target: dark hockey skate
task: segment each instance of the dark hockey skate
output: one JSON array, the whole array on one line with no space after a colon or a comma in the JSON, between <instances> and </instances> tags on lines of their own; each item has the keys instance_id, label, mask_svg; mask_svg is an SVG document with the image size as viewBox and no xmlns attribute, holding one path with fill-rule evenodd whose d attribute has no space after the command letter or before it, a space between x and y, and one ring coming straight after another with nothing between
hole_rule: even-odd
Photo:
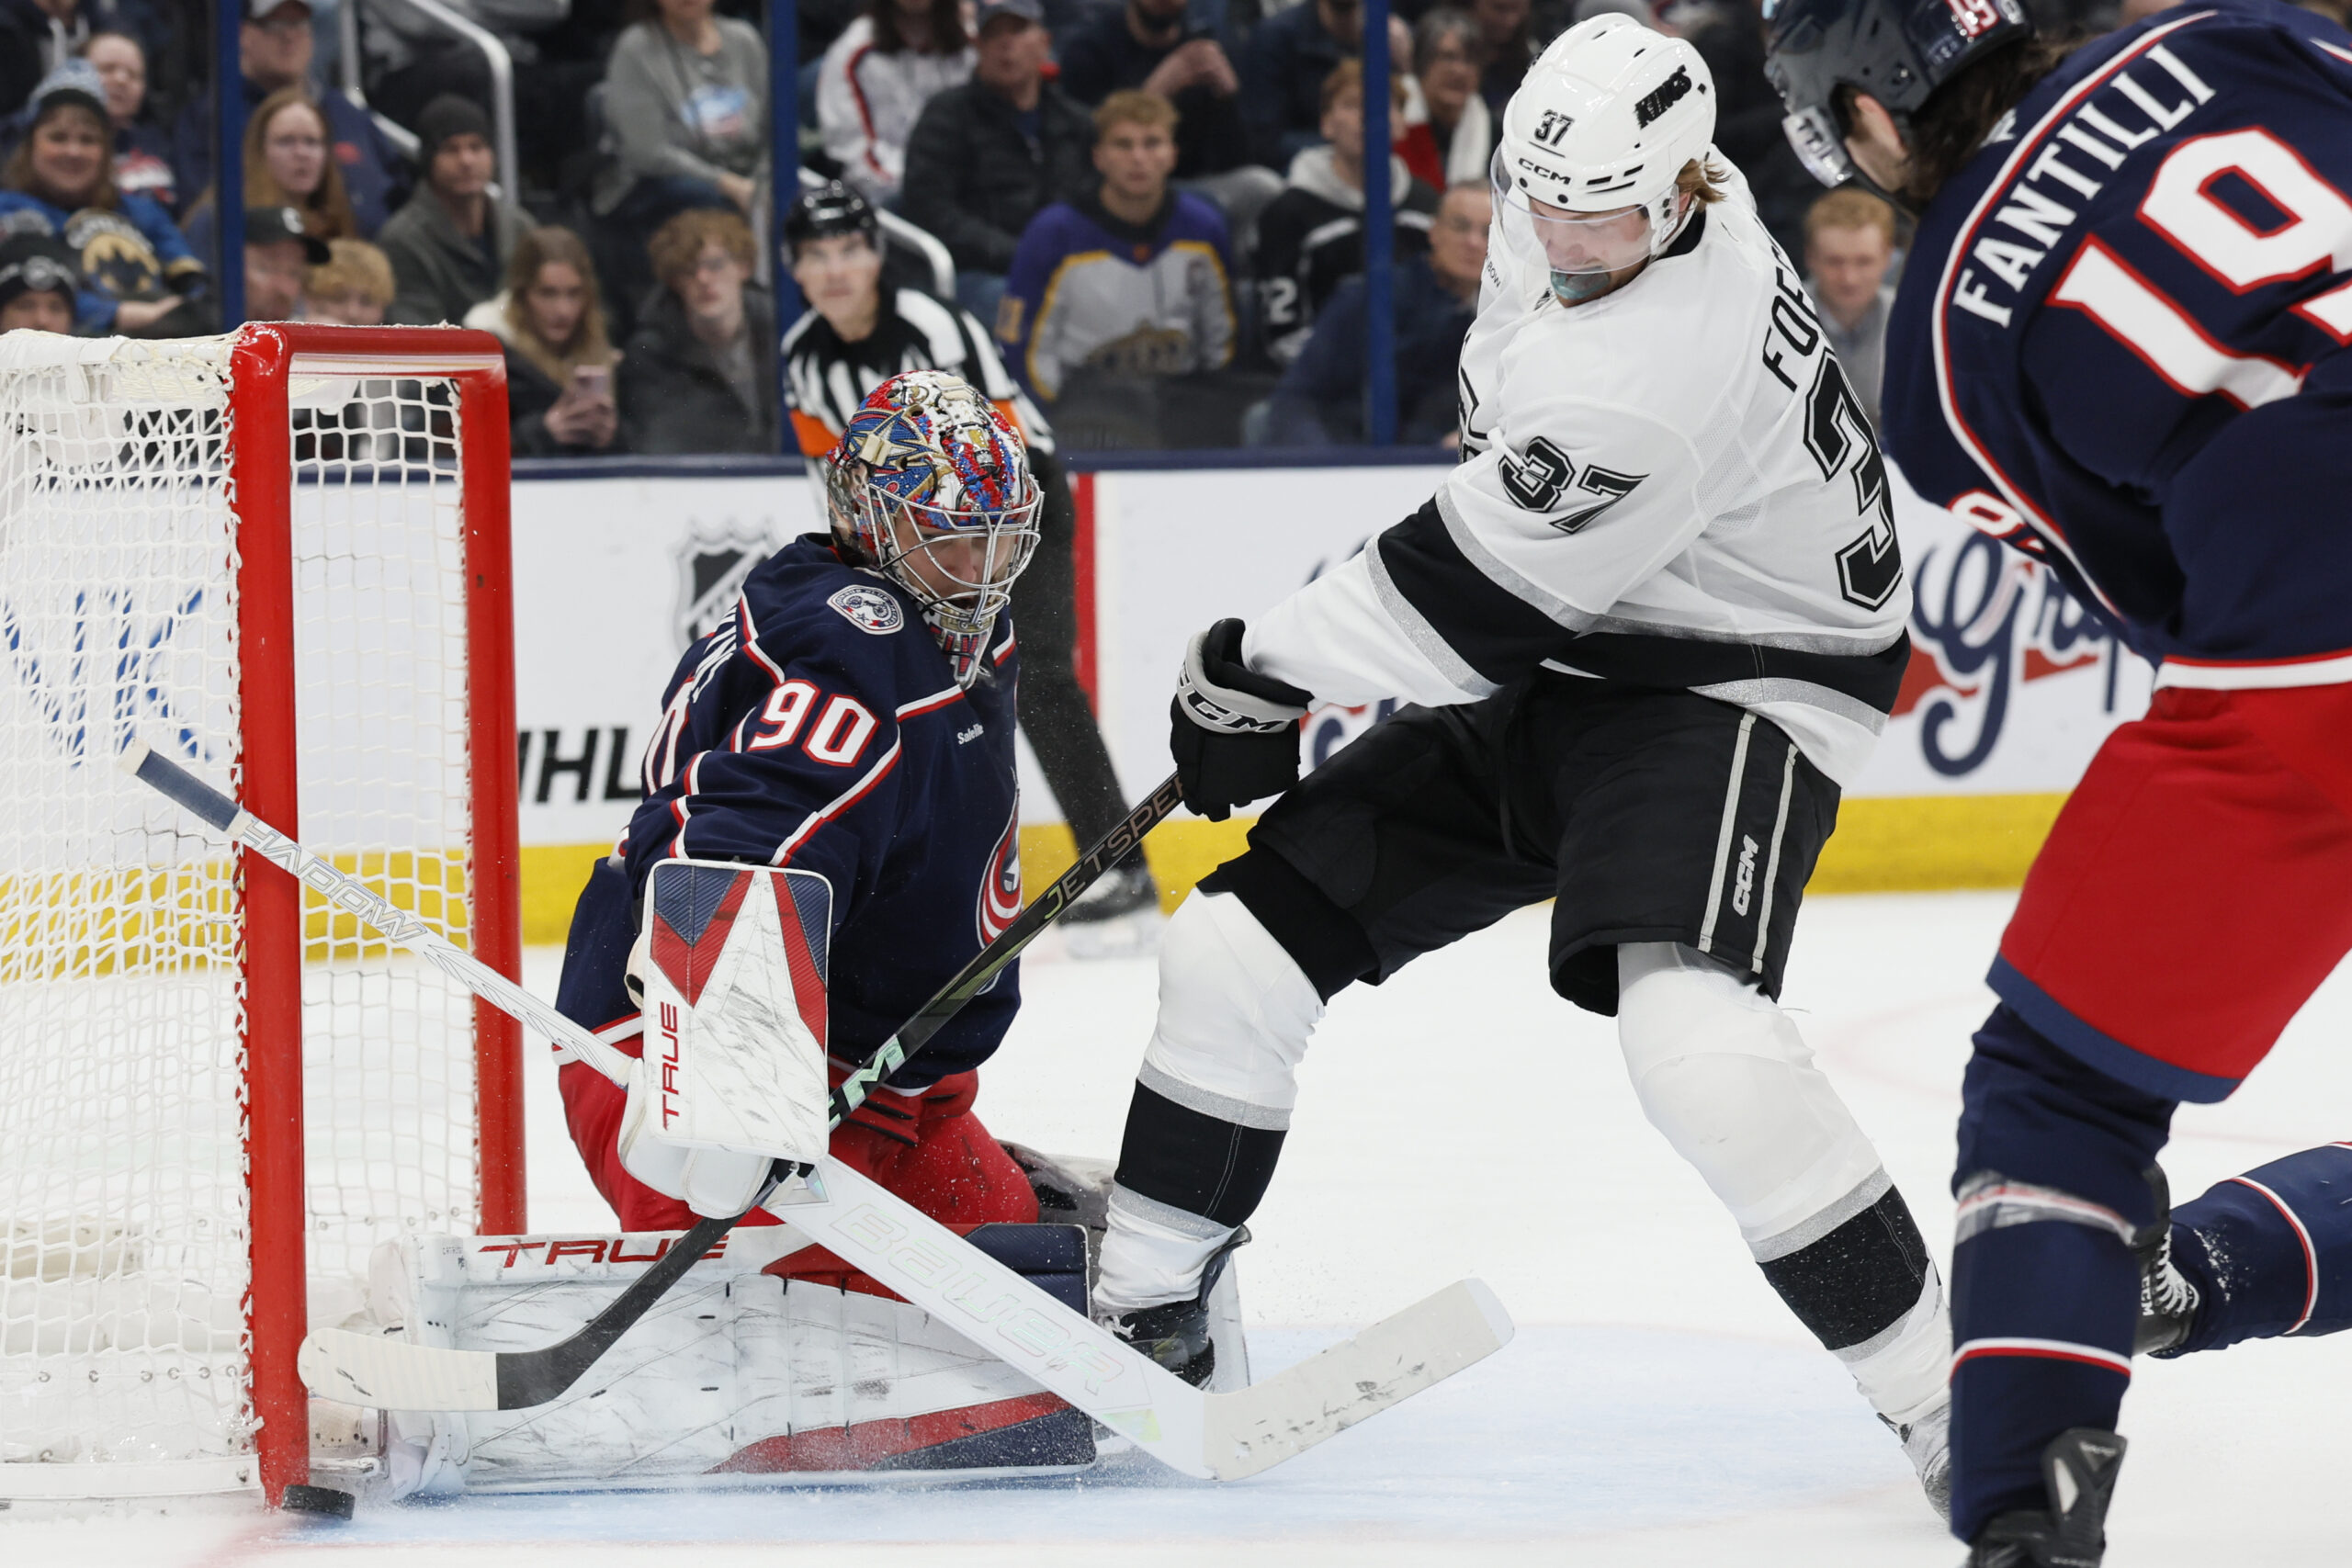
<instances>
[{"instance_id":1,"label":"dark hockey skate","mask_svg":"<svg viewBox=\"0 0 2352 1568\"><path fill-rule=\"evenodd\" d=\"M1250 1239L1249 1230L1243 1225L1206 1261L1197 1296L1110 1316L1102 1320L1115 1335L1161 1366L1196 1387L1206 1387L1216 1367L1208 1300L1234 1251Z\"/></svg>"},{"instance_id":2,"label":"dark hockey skate","mask_svg":"<svg viewBox=\"0 0 2352 1568\"><path fill-rule=\"evenodd\" d=\"M1985 1525L1973 1542L1965 1568L2100 1568L2106 1544L2103 1526L2127 1440L2113 1432L2078 1427L2064 1432L2045 1449L2042 1463L2050 1510L2018 1510L1999 1516Z\"/></svg>"},{"instance_id":3,"label":"dark hockey skate","mask_svg":"<svg viewBox=\"0 0 2352 1568\"><path fill-rule=\"evenodd\" d=\"M2132 1239L2141 1271L2140 1310L2134 1334L2133 1353L2162 1358L2176 1355L2192 1332L2200 1301L2199 1292L2173 1262L2168 1185L2160 1168L2152 1167L2147 1176L2155 1194L2157 1213L2154 1221Z\"/></svg>"}]
</instances>

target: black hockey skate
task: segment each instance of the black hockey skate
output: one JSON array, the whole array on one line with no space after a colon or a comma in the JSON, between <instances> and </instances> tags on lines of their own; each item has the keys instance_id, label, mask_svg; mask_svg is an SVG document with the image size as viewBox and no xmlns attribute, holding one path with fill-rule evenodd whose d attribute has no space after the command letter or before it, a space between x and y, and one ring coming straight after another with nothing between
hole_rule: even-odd
<instances>
[{"instance_id":1,"label":"black hockey skate","mask_svg":"<svg viewBox=\"0 0 2352 1568\"><path fill-rule=\"evenodd\" d=\"M1197 1296L1110 1316L1102 1320L1118 1337L1195 1387L1206 1387L1216 1368L1215 1346L1211 1336L1208 1300L1234 1251L1251 1238L1243 1225L1206 1261Z\"/></svg>"},{"instance_id":2,"label":"black hockey skate","mask_svg":"<svg viewBox=\"0 0 2352 1568\"><path fill-rule=\"evenodd\" d=\"M1069 907L1060 919L1066 926L1096 923L1118 919L1158 903L1158 887L1148 869L1139 863L1119 866Z\"/></svg>"},{"instance_id":3,"label":"black hockey skate","mask_svg":"<svg viewBox=\"0 0 2352 1568\"><path fill-rule=\"evenodd\" d=\"M2045 1449L2042 1462L2050 1511L2020 1510L2000 1515L1985 1525L1973 1542L1965 1568L2101 1568L2106 1542L2103 1526L2127 1440L2113 1432L2077 1427L2063 1433Z\"/></svg>"},{"instance_id":4,"label":"black hockey skate","mask_svg":"<svg viewBox=\"0 0 2352 1568\"><path fill-rule=\"evenodd\" d=\"M2134 1334L2133 1354L2164 1358L2177 1356L2193 1330L2196 1314L2201 1303L2199 1292L2173 1262L2168 1184L2160 1168L2152 1167L2147 1174L2157 1201L2154 1221L2132 1238L2141 1271L2140 1309Z\"/></svg>"}]
</instances>

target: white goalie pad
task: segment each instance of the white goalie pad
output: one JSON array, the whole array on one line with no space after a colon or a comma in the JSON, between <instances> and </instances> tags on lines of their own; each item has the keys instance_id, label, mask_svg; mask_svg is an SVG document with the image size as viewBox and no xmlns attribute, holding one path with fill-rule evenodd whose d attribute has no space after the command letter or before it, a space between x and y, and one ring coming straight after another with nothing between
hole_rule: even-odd
<instances>
[{"instance_id":1,"label":"white goalie pad","mask_svg":"<svg viewBox=\"0 0 2352 1568\"><path fill-rule=\"evenodd\" d=\"M667 1144L812 1162L823 1156L828 1141L826 967L832 891L824 876L806 871L681 860L656 863L645 886L642 1066L656 1097L647 1131Z\"/></svg>"},{"instance_id":2,"label":"white goalie pad","mask_svg":"<svg viewBox=\"0 0 2352 1568\"><path fill-rule=\"evenodd\" d=\"M313 1400L314 1460L378 1497L484 1492L751 1486L851 1480L958 1480L988 1475L1059 1473L1094 1462L1091 1420L922 1310L899 1301L761 1271L809 1244L787 1225L735 1230L560 1399L526 1410L451 1414L362 1412ZM594 1316L678 1238L664 1234L424 1237L386 1244L374 1255L368 1316L379 1332L447 1349L526 1350L557 1340ZM1083 1253L1073 1229L1044 1240L1066 1239L1072 1293L1082 1280Z\"/></svg>"}]
</instances>

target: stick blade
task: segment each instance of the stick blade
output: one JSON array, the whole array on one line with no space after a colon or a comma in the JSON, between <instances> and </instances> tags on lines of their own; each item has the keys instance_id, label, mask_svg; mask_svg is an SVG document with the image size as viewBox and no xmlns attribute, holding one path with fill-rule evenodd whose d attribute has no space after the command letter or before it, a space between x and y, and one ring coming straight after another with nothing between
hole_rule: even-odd
<instances>
[{"instance_id":1,"label":"stick blade","mask_svg":"<svg viewBox=\"0 0 2352 1568\"><path fill-rule=\"evenodd\" d=\"M312 1393L339 1402L380 1410L451 1411L492 1411L500 1408L496 1357L493 1353L435 1348L338 1329L320 1329L306 1337L298 1355L298 1372Z\"/></svg>"},{"instance_id":2,"label":"stick blade","mask_svg":"<svg viewBox=\"0 0 2352 1568\"><path fill-rule=\"evenodd\" d=\"M1510 1341L1514 1327L1499 1302L1482 1281L1465 1279L1262 1382L1235 1393L1206 1396L1205 1463L1219 1481L1238 1480L1262 1472L1479 1361Z\"/></svg>"}]
</instances>

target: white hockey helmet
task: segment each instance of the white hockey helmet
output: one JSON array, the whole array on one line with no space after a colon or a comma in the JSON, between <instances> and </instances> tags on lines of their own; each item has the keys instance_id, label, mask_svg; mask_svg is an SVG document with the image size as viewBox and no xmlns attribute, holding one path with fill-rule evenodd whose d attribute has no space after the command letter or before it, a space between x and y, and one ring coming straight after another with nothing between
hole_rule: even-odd
<instances>
[{"instance_id":1,"label":"white hockey helmet","mask_svg":"<svg viewBox=\"0 0 2352 1568\"><path fill-rule=\"evenodd\" d=\"M1555 294L1570 304L1606 291L1608 276L1661 254L1681 231L1690 204L1677 192L1682 168L1709 152L1715 126L1716 96L1709 68L1689 42L1664 36L1623 15L1606 14L1582 22L1556 38L1533 64L1504 110L1501 135L1491 166L1497 211L1508 241L1527 263L1548 269Z\"/></svg>"}]
</instances>

